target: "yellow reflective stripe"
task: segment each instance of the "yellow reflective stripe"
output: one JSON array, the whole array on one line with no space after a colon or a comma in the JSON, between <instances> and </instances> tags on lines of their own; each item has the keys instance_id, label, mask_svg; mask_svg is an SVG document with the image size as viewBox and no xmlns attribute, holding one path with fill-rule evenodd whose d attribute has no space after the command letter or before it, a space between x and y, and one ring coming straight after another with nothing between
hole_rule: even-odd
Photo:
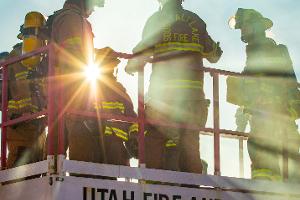
<instances>
[{"instance_id":1,"label":"yellow reflective stripe","mask_svg":"<svg viewBox=\"0 0 300 200\"><path fill-rule=\"evenodd\" d=\"M156 44L155 47L168 47L172 45L175 46L189 46L200 47L204 47L200 44L196 43L191 43L175 42L166 42L168 43L164 43Z\"/></svg>"},{"instance_id":2,"label":"yellow reflective stripe","mask_svg":"<svg viewBox=\"0 0 300 200\"><path fill-rule=\"evenodd\" d=\"M134 132L138 132L138 125L139 124L136 123L132 124L129 128L129 134L133 133Z\"/></svg>"},{"instance_id":3,"label":"yellow reflective stripe","mask_svg":"<svg viewBox=\"0 0 300 200\"><path fill-rule=\"evenodd\" d=\"M111 127L113 131L116 135L117 136L127 141L128 139L128 133L127 133L124 131L120 129L115 127Z\"/></svg>"},{"instance_id":4,"label":"yellow reflective stripe","mask_svg":"<svg viewBox=\"0 0 300 200\"><path fill-rule=\"evenodd\" d=\"M81 45L82 43L81 37L72 37L70 38L69 38L64 41L63 40L63 45L69 45L67 46L71 45L73 46L74 45Z\"/></svg>"},{"instance_id":5,"label":"yellow reflective stripe","mask_svg":"<svg viewBox=\"0 0 300 200\"><path fill-rule=\"evenodd\" d=\"M22 80L27 79L28 73L28 71L21 71L23 72L16 73L15 76L16 80Z\"/></svg>"},{"instance_id":6,"label":"yellow reflective stripe","mask_svg":"<svg viewBox=\"0 0 300 200\"><path fill-rule=\"evenodd\" d=\"M273 173L271 169L256 169L252 170L252 178L255 179L262 178L271 180L275 181L279 181L283 179L282 178L280 175L274 174Z\"/></svg>"},{"instance_id":7,"label":"yellow reflective stripe","mask_svg":"<svg viewBox=\"0 0 300 200\"><path fill-rule=\"evenodd\" d=\"M11 99L8 103L8 108L13 109L22 109L26 107L30 107L31 111L34 112L38 111L38 107L35 105L31 103L32 98L26 98L18 101L12 100Z\"/></svg>"},{"instance_id":8,"label":"yellow reflective stripe","mask_svg":"<svg viewBox=\"0 0 300 200\"><path fill-rule=\"evenodd\" d=\"M259 177L263 178L267 178L271 180L272 178L272 170L270 169L255 169L253 170L252 171L252 178L259 178Z\"/></svg>"},{"instance_id":9,"label":"yellow reflective stripe","mask_svg":"<svg viewBox=\"0 0 300 200\"><path fill-rule=\"evenodd\" d=\"M19 104L28 103L26 102L31 102L32 99L29 97L30 98L25 98L18 101Z\"/></svg>"},{"instance_id":10,"label":"yellow reflective stripe","mask_svg":"<svg viewBox=\"0 0 300 200\"><path fill-rule=\"evenodd\" d=\"M123 134L116 133L116 136L121 138L122 139L128 141L128 138L122 135Z\"/></svg>"},{"instance_id":11,"label":"yellow reflective stripe","mask_svg":"<svg viewBox=\"0 0 300 200\"><path fill-rule=\"evenodd\" d=\"M110 110L117 109L119 109L123 114L125 111L125 107L123 103L119 102L103 102L100 104L94 103L94 107L96 110L101 109L101 108Z\"/></svg>"},{"instance_id":12,"label":"yellow reflective stripe","mask_svg":"<svg viewBox=\"0 0 300 200\"><path fill-rule=\"evenodd\" d=\"M106 126L104 134L108 135L112 135L112 129L110 127Z\"/></svg>"},{"instance_id":13,"label":"yellow reflective stripe","mask_svg":"<svg viewBox=\"0 0 300 200\"><path fill-rule=\"evenodd\" d=\"M166 88L177 88L194 89L201 89L202 87L202 83L201 81L185 80L169 80L169 82L168 80L164 86Z\"/></svg>"},{"instance_id":14,"label":"yellow reflective stripe","mask_svg":"<svg viewBox=\"0 0 300 200\"><path fill-rule=\"evenodd\" d=\"M124 104L120 102L102 102L102 105L106 105L104 106L108 105L107 106L111 105L116 106L123 106L124 108Z\"/></svg>"},{"instance_id":15,"label":"yellow reflective stripe","mask_svg":"<svg viewBox=\"0 0 300 200\"><path fill-rule=\"evenodd\" d=\"M109 110L113 109L117 109L121 110L122 113L126 112L125 111L125 107L123 103L119 102L102 102L102 108L105 109L111 109ZM96 109L98 108L99 110L99 106L98 105Z\"/></svg>"},{"instance_id":16,"label":"yellow reflective stripe","mask_svg":"<svg viewBox=\"0 0 300 200\"><path fill-rule=\"evenodd\" d=\"M155 45L155 48L154 53L162 53L172 51L178 51L176 50L183 51L191 51L196 52L203 53L203 46L201 44L195 43L189 43L171 42L167 42L169 43L164 43Z\"/></svg>"},{"instance_id":17,"label":"yellow reflective stripe","mask_svg":"<svg viewBox=\"0 0 300 200\"><path fill-rule=\"evenodd\" d=\"M168 140L165 145L165 147L173 147L178 145L172 140Z\"/></svg>"},{"instance_id":18,"label":"yellow reflective stripe","mask_svg":"<svg viewBox=\"0 0 300 200\"><path fill-rule=\"evenodd\" d=\"M9 100L9 102L7 103L12 104L16 104L18 103L14 100Z\"/></svg>"},{"instance_id":19,"label":"yellow reflective stripe","mask_svg":"<svg viewBox=\"0 0 300 200\"><path fill-rule=\"evenodd\" d=\"M256 175L252 175L252 179L257 179L262 178L272 180L272 175L260 174L254 174Z\"/></svg>"},{"instance_id":20,"label":"yellow reflective stripe","mask_svg":"<svg viewBox=\"0 0 300 200\"><path fill-rule=\"evenodd\" d=\"M103 109L107 109L111 110L118 109L123 113L125 112L125 108L124 108L117 106L103 106ZM95 108L98 109L100 108Z\"/></svg>"},{"instance_id":21,"label":"yellow reflective stripe","mask_svg":"<svg viewBox=\"0 0 300 200\"><path fill-rule=\"evenodd\" d=\"M11 99L8 103L8 108L13 109L18 109L18 105L16 101L12 100Z\"/></svg>"},{"instance_id":22,"label":"yellow reflective stripe","mask_svg":"<svg viewBox=\"0 0 300 200\"><path fill-rule=\"evenodd\" d=\"M199 86L179 86L169 85L165 85L165 88L175 88L190 89L200 89L203 87Z\"/></svg>"},{"instance_id":23,"label":"yellow reflective stripe","mask_svg":"<svg viewBox=\"0 0 300 200\"><path fill-rule=\"evenodd\" d=\"M135 123L131 125L129 129L129 134L137 134L138 132L138 125L139 124ZM146 129L144 132L144 134L145 136L148 132Z\"/></svg>"}]
</instances>

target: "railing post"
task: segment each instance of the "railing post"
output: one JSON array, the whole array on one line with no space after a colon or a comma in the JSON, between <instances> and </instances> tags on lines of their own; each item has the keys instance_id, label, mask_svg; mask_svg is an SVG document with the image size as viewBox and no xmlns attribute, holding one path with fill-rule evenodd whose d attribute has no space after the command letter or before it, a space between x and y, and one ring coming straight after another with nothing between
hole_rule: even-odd
<instances>
[{"instance_id":1,"label":"railing post","mask_svg":"<svg viewBox=\"0 0 300 200\"><path fill-rule=\"evenodd\" d=\"M211 74L213 78L213 107L214 125L214 174L217 175L221 175L220 168L220 130L219 111L219 76L217 73L213 72Z\"/></svg>"},{"instance_id":2,"label":"railing post","mask_svg":"<svg viewBox=\"0 0 300 200\"><path fill-rule=\"evenodd\" d=\"M57 168L57 172L58 174L62 174L63 172L62 173L63 162L65 158L65 147L64 128L65 130L64 122L66 107L64 99L64 85L61 76L56 76L57 78L55 79L58 87L57 86L58 96L58 113L57 111L58 117L58 149Z\"/></svg>"},{"instance_id":3,"label":"railing post","mask_svg":"<svg viewBox=\"0 0 300 200\"><path fill-rule=\"evenodd\" d=\"M66 108L65 105L64 98L63 93L64 95L64 85L62 80L60 79L62 78L57 78L58 90L58 127L58 153L59 155L63 155L65 151L64 146L64 120Z\"/></svg>"},{"instance_id":4,"label":"railing post","mask_svg":"<svg viewBox=\"0 0 300 200\"><path fill-rule=\"evenodd\" d=\"M7 126L4 124L7 122L8 118L8 66L3 66L2 69L3 74L2 87L2 123L1 142L1 165L2 169L5 169L6 167L6 163L7 155L6 157L7 151Z\"/></svg>"},{"instance_id":5,"label":"railing post","mask_svg":"<svg viewBox=\"0 0 300 200\"><path fill-rule=\"evenodd\" d=\"M145 121L144 99L144 67L140 67L138 74L138 118L139 136L138 140L139 142L139 164L141 167L145 167L145 143L144 139Z\"/></svg>"},{"instance_id":6,"label":"railing post","mask_svg":"<svg viewBox=\"0 0 300 200\"><path fill-rule=\"evenodd\" d=\"M244 178L244 151L243 140L244 142L243 138L239 138L239 174L240 178Z\"/></svg>"},{"instance_id":7,"label":"railing post","mask_svg":"<svg viewBox=\"0 0 300 200\"><path fill-rule=\"evenodd\" d=\"M52 44L51 43L48 47L48 57L49 61L48 66L48 105L47 109L48 111L48 131L47 152L47 158L49 162L48 167L49 165L49 174L54 173L55 168L54 157L54 125L56 120L55 117L56 110L55 109L55 99L54 101L55 95L55 82L56 84L55 76L54 55L54 48Z\"/></svg>"}]
</instances>

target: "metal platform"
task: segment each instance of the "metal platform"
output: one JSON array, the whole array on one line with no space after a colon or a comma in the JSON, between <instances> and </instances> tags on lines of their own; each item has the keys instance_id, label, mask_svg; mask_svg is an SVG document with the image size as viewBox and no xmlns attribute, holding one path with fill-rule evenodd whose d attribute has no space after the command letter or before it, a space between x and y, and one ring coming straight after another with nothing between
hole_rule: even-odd
<instances>
[{"instance_id":1,"label":"metal platform","mask_svg":"<svg viewBox=\"0 0 300 200\"><path fill-rule=\"evenodd\" d=\"M48 161L44 161L37 163L6 170L0 171L0 194L1 200L39 200L43 199L48 200L135 200L267 200L300 200L300 185L286 183L263 181L255 181L251 180L209 175L201 175L197 174L140 168L90 163L76 161L62 160L62 175L46 175L48 170ZM118 178L118 180L113 180L103 179L103 176L113 178ZM29 177L37 174L37 177L30 179L24 177ZM71 176L67 174L77 174L77 176Z\"/></svg>"}]
</instances>

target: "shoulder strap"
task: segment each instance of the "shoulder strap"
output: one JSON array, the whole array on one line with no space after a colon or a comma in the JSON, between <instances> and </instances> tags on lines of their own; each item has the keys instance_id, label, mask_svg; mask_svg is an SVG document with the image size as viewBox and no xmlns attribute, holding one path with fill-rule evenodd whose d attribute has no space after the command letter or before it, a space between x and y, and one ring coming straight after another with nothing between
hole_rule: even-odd
<instances>
[{"instance_id":1,"label":"shoulder strap","mask_svg":"<svg viewBox=\"0 0 300 200\"><path fill-rule=\"evenodd\" d=\"M51 36L54 20L60 15L66 14L68 12L72 12L78 14L80 17L81 15L81 14L78 10L78 13L76 10L70 9L61 9L57 11L53 14L49 16L46 22L46 24L43 28L43 29L42 33L44 38L45 38L49 41L51 41Z\"/></svg>"}]
</instances>

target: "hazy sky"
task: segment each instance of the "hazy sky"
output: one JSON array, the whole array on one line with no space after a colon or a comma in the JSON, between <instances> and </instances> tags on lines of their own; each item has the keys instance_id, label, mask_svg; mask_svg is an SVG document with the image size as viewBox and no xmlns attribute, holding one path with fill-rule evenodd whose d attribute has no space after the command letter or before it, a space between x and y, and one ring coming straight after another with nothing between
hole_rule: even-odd
<instances>
[{"instance_id":1,"label":"hazy sky","mask_svg":"<svg viewBox=\"0 0 300 200\"><path fill-rule=\"evenodd\" d=\"M197 13L207 24L208 31L215 41L219 41L224 52L222 57L218 63L213 65L206 63L207 66L228 70L240 72L243 68L245 61L245 44L240 41L240 30L230 30L227 23L229 17L233 15L239 7L246 8L254 8L261 12L265 17L269 18L273 21L274 26L271 30L274 38L277 42L287 45L294 63L294 67L298 75L298 80L300 77L300 39L298 31L300 30L300 0L208 0L186 0L183 4L185 8ZM129 53L136 43L140 40L142 29L147 18L158 9L158 4L156 0L106 0L106 6L103 8L98 8L90 18L95 36L95 46L99 48L106 46L110 46L115 50ZM1 27L0 36L1 40L0 45L0 51L10 51L13 45L18 42L16 36L26 13L30 11L37 11L42 12L46 16L51 14L56 10L62 7L64 0L0 0L0 23ZM226 88L224 84L225 78L221 78L221 127L228 129L234 129L234 106L225 103L225 95ZM133 99L136 100L136 77L130 77L123 72L124 62L121 63L119 71L119 78L126 86ZM232 153L234 148L238 147L236 141L233 145L227 145L222 150L222 155ZM222 170L234 167L231 162L226 162L227 156L222 156L223 163ZM208 76L206 79L206 92L208 97L211 97L211 81ZM231 172L226 171L225 175L236 176L238 175L236 166ZM211 151L211 145L207 146L205 144L201 147ZM211 126L211 112L207 126ZM212 157L203 156L211 163ZM234 158L238 157L235 152ZM212 166L210 163L210 172Z\"/></svg>"}]
</instances>

